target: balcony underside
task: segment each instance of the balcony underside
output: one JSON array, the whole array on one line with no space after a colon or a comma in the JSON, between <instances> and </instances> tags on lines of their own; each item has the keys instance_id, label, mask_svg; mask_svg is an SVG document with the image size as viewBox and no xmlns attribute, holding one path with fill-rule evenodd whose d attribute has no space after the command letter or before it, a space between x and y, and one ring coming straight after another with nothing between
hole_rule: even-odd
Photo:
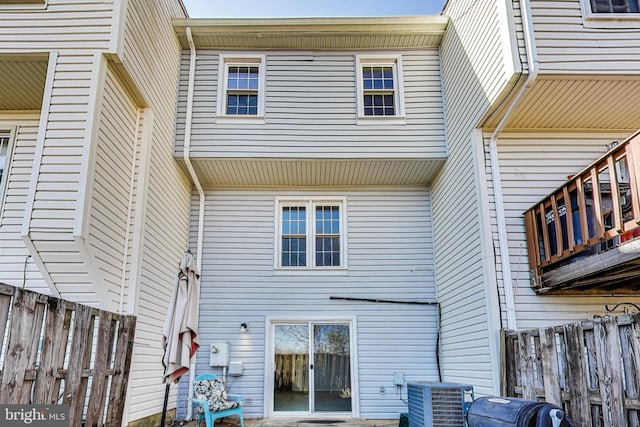
<instances>
[{"instance_id":1,"label":"balcony underside","mask_svg":"<svg viewBox=\"0 0 640 427\"><path fill-rule=\"evenodd\" d=\"M429 159L274 159L243 158L223 159L204 159L192 158L191 162L204 188L224 187L322 187L410 185L421 186L429 186L444 162L445 158ZM177 158L182 163L183 159Z\"/></svg>"},{"instance_id":2,"label":"balcony underside","mask_svg":"<svg viewBox=\"0 0 640 427\"><path fill-rule=\"evenodd\" d=\"M48 63L48 57L41 55L26 55L0 55L0 94L0 110L11 111L40 110L42 102Z\"/></svg>"},{"instance_id":3,"label":"balcony underside","mask_svg":"<svg viewBox=\"0 0 640 427\"><path fill-rule=\"evenodd\" d=\"M640 103L636 102L640 95L640 75L540 75L533 86L529 88L512 113L506 125L505 129L529 129L533 130L550 129L596 129L635 130L640 128ZM496 127L506 108L504 106L485 121L484 127L490 129Z\"/></svg>"},{"instance_id":4,"label":"balcony underside","mask_svg":"<svg viewBox=\"0 0 640 427\"><path fill-rule=\"evenodd\" d=\"M585 256L570 263L542 274L540 287L536 288L536 292L542 294L569 294L573 293L582 295L591 293L600 295L608 293L623 294L637 293L640 289L640 237L599 254Z\"/></svg>"}]
</instances>

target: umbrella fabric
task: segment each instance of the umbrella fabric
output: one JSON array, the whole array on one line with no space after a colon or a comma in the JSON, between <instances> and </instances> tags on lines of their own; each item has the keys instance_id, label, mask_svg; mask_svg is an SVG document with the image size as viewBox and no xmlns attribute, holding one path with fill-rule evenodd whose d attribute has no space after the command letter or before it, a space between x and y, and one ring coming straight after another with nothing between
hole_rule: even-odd
<instances>
[{"instance_id":1,"label":"umbrella fabric","mask_svg":"<svg viewBox=\"0 0 640 427\"><path fill-rule=\"evenodd\" d=\"M181 260L176 280L174 294L170 302L163 329L163 345L164 349L163 364L165 368L164 382L177 382L180 377L188 372L191 363L199 346L198 332L199 296L199 274L192 254L187 252Z\"/></svg>"}]
</instances>

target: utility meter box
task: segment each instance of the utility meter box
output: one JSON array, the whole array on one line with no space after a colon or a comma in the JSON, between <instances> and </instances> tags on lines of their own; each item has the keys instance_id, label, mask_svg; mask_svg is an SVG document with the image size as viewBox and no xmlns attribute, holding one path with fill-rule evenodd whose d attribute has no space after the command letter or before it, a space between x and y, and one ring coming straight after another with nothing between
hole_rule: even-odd
<instances>
[{"instance_id":1,"label":"utility meter box","mask_svg":"<svg viewBox=\"0 0 640 427\"><path fill-rule=\"evenodd\" d=\"M210 367L227 367L229 364L229 358L230 351L228 342L220 342L216 343L212 343L210 346Z\"/></svg>"}]
</instances>

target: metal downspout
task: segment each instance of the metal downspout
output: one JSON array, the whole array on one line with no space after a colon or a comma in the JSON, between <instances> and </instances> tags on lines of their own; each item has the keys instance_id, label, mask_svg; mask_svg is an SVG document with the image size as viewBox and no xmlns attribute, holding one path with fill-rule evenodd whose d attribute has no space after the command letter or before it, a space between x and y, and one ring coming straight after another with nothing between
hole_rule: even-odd
<instances>
[{"instance_id":1,"label":"metal downspout","mask_svg":"<svg viewBox=\"0 0 640 427\"><path fill-rule=\"evenodd\" d=\"M186 27L186 35L188 40L190 52L186 114L184 143L183 150L183 159L199 195L199 208L196 257L196 262L198 267L202 272L202 255L203 245L204 223L205 195L202 187L190 159L191 131L193 112L193 105L195 81L196 51L190 27ZM192 409L191 400L193 396L193 382L195 378L195 367L193 364L189 370L188 400L186 421L191 420L192 416Z\"/></svg>"},{"instance_id":2,"label":"metal downspout","mask_svg":"<svg viewBox=\"0 0 640 427\"><path fill-rule=\"evenodd\" d=\"M492 135L489 142L489 153L495 204L500 257L502 264L502 271L507 319L507 329L517 329L514 295L514 288L509 253L507 229L501 180L501 176L498 155L497 140L512 112L527 89L532 86L538 75L538 61L533 29L529 0L520 0L520 4L528 69L528 75L526 80L510 103L506 111Z\"/></svg>"}]
</instances>

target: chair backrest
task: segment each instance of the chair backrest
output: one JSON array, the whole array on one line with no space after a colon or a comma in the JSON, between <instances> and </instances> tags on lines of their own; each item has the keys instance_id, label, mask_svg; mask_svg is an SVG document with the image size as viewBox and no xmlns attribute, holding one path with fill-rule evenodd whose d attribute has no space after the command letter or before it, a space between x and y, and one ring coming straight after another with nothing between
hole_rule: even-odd
<instances>
[{"instance_id":1,"label":"chair backrest","mask_svg":"<svg viewBox=\"0 0 640 427\"><path fill-rule=\"evenodd\" d=\"M211 373L203 373L205 374L201 374L194 379L194 382L199 381L208 380L212 380L217 379L220 377L216 375Z\"/></svg>"}]
</instances>

